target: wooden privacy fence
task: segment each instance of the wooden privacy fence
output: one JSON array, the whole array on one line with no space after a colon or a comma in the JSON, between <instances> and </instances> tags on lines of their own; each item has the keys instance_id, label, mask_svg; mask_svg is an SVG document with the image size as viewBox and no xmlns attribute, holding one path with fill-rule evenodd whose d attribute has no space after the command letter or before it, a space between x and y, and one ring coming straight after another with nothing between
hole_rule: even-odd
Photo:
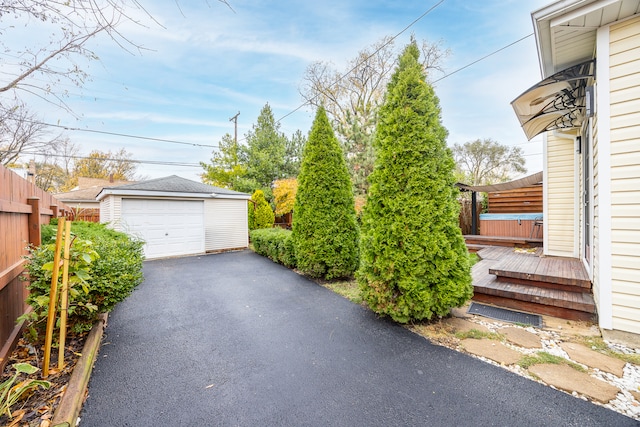
<instances>
[{"instance_id":1,"label":"wooden privacy fence","mask_svg":"<svg viewBox=\"0 0 640 427\"><path fill-rule=\"evenodd\" d=\"M71 221L79 221L96 222L96 223L100 222L100 209L92 208L79 208L73 207L69 213L67 213L66 218Z\"/></svg>"},{"instance_id":2,"label":"wooden privacy fence","mask_svg":"<svg viewBox=\"0 0 640 427\"><path fill-rule=\"evenodd\" d=\"M541 185L488 193L488 212L497 214L514 213L536 213L543 212L543 190Z\"/></svg>"},{"instance_id":3,"label":"wooden privacy fence","mask_svg":"<svg viewBox=\"0 0 640 427\"><path fill-rule=\"evenodd\" d=\"M16 319L28 310L25 300L28 294L26 282L20 279L24 272L26 249L29 244L39 246L41 242L40 225L49 223L51 218L66 215L71 209L57 200L51 194L47 193L0 164L0 372L7 363L7 357L11 352L20 335L21 327L16 324Z\"/></svg>"}]
</instances>

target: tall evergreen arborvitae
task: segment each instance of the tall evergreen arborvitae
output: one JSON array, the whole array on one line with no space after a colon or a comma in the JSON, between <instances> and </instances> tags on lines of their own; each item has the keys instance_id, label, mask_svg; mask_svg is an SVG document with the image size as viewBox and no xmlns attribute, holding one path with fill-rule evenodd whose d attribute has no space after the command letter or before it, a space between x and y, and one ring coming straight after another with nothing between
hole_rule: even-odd
<instances>
[{"instance_id":1,"label":"tall evergreen arborvitae","mask_svg":"<svg viewBox=\"0 0 640 427\"><path fill-rule=\"evenodd\" d=\"M296 256L298 269L311 276L329 279L351 276L358 266L358 232L352 187L343 154L323 107L319 107L308 140L304 149L293 214L292 235Z\"/></svg>"},{"instance_id":2,"label":"tall evergreen arborvitae","mask_svg":"<svg viewBox=\"0 0 640 427\"><path fill-rule=\"evenodd\" d=\"M463 305L472 295L469 257L458 222L459 206L455 185L453 157L446 145L447 132L441 123L439 102L431 85L426 82L422 66L418 63L419 49L413 41L404 50L387 89L386 99L380 110L374 145L377 157L370 179L368 198L362 215L361 262L357 275L364 301L377 313L388 315L399 323L447 315L451 308Z\"/></svg>"}]
</instances>

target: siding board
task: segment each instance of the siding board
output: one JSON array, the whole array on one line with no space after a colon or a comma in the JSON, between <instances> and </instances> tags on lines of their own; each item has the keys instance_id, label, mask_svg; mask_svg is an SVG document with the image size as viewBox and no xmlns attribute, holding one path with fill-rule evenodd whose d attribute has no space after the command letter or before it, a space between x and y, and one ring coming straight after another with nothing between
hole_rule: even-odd
<instances>
[{"instance_id":1,"label":"siding board","mask_svg":"<svg viewBox=\"0 0 640 427\"><path fill-rule=\"evenodd\" d=\"M611 26L609 35L611 96L611 211L612 303L613 328L628 332L640 333L640 243L640 167L640 108L640 18L625 21Z\"/></svg>"}]
</instances>

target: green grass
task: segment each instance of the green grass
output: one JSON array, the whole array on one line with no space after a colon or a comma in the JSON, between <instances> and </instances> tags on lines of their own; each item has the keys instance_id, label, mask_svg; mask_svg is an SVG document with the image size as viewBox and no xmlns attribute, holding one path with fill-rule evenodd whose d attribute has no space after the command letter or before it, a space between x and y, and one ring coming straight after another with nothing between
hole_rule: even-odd
<instances>
[{"instance_id":1,"label":"green grass","mask_svg":"<svg viewBox=\"0 0 640 427\"><path fill-rule=\"evenodd\" d=\"M581 372L586 372L586 370L581 366L562 357L553 355L546 352L542 351L537 353L534 355L529 355L522 358L518 363L518 365L525 369L538 364L566 364L575 369Z\"/></svg>"},{"instance_id":2,"label":"green grass","mask_svg":"<svg viewBox=\"0 0 640 427\"><path fill-rule=\"evenodd\" d=\"M602 337L594 336L588 337L580 337L579 342L588 347L610 356L617 358L631 364L640 365L640 354L628 354L620 353L610 349Z\"/></svg>"},{"instance_id":3,"label":"green grass","mask_svg":"<svg viewBox=\"0 0 640 427\"><path fill-rule=\"evenodd\" d=\"M482 339L503 340L503 336L500 334L492 332L484 332L476 329L472 329L467 331L457 332L455 334L456 337L462 340L463 339L471 338L474 339Z\"/></svg>"},{"instance_id":4,"label":"green grass","mask_svg":"<svg viewBox=\"0 0 640 427\"><path fill-rule=\"evenodd\" d=\"M355 280L351 280L349 281L343 281L324 283L323 286L345 297L351 301L358 304L362 303L362 300L359 287Z\"/></svg>"}]
</instances>

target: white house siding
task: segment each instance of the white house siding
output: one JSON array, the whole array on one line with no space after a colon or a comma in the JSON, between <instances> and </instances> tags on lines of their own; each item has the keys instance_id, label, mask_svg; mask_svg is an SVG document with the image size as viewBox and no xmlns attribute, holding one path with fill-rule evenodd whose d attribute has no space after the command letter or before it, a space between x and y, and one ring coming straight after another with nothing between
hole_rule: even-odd
<instances>
[{"instance_id":1,"label":"white house siding","mask_svg":"<svg viewBox=\"0 0 640 427\"><path fill-rule=\"evenodd\" d=\"M112 221L112 197L106 197L100 201L100 222L107 223Z\"/></svg>"},{"instance_id":2,"label":"white house siding","mask_svg":"<svg viewBox=\"0 0 640 427\"><path fill-rule=\"evenodd\" d=\"M591 121L592 145L592 169L593 173L592 180L593 185L592 192L592 213L593 217L592 224L593 228L592 241L592 268L592 291L599 313L602 313L600 297L601 293L599 280L600 266L598 261L600 256L600 230L599 226L600 214L599 157L598 130L598 123L597 116L594 116ZM580 245L581 249L584 245L583 240L584 236L581 231ZM581 192L584 190L581 187Z\"/></svg>"},{"instance_id":3,"label":"white house siding","mask_svg":"<svg viewBox=\"0 0 640 427\"><path fill-rule=\"evenodd\" d=\"M613 320L612 324L614 329L640 334L640 16L611 26L610 31L610 78L611 200L611 251Z\"/></svg>"},{"instance_id":4,"label":"white house siding","mask_svg":"<svg viewBox=\"0 0 640 427\"><path fill-rule=\"evenodd\" d=\"M244 248L248 247L248 220L247 201L243 199L213 199L205 201L205 251L212 251L228 249Z\"/></svg>"},{"instance_id":5,"label":"white house siding","mask_svg":"<svg viewBox=\"0 0 640 427\"><path fill-rule=\"evenodd\" d=\"M575 206L577 185L575 181L576 162L575 155L575 144L573 139L558 138L549 132L546 136L546 174L544 179L545 217L545 241L544 250L546 255L559 256L578 257L575 238L577 222Z\"/></svg>"},{"instance_id":6,"label":"white house siding","mask_svg":"<svg viewBox=\"0 0 640 427\"><path fill-rule=\"evenodd\" d=\"M109 223L112 228L119 231L123 231L120 224L122 197L114 195L110 195L100 200L100 222L105 223Z\"/></svg>"}]
</instances>

